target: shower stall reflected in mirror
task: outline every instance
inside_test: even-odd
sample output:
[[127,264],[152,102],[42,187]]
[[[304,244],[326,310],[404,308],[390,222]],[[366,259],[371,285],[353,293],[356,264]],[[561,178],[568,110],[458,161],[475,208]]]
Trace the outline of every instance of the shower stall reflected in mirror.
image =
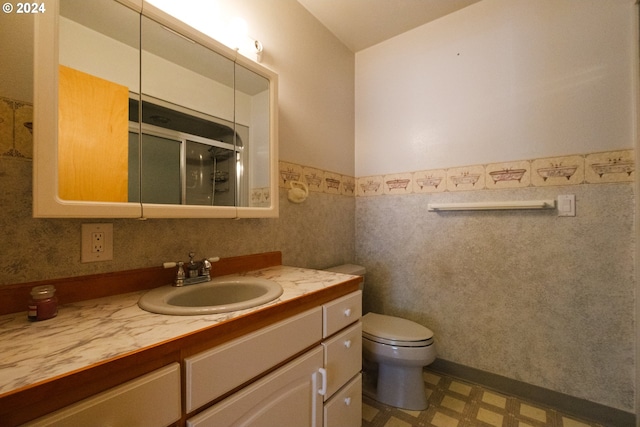
[[249,127],[235,125],[235,132],[231,124],[222,124],[208,118],[196,117],[148,103],[143,101],[142,141],[139,143],[138,122],[134,120],[137,113],[137,105],[130,103],[129,168],[129,201],[159,204],[181,204],[211,206],[233,206],[245,202],[248,195],[246,179],[243,179],[244,166],[248,159],[245,153],[243,141],[248,140]]

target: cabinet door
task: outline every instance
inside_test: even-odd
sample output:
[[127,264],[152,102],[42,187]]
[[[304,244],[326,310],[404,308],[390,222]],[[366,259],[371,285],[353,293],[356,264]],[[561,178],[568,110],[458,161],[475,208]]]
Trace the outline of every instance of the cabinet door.
[[302,313],[212,349],[185,359],[186,395],[185,406],[188,413],[238,387],[310,347],[321,339],[321,311],[319,307]]
[[318,392],[320,381],[319,369],[323,366],[323,349],[319,347],[308,352],[267,376],[192,418],[187,421],[187,427],[221,427],[230,426],[273,427],[321,427],[323,414],[322,399]]
[[181,415],[180,390],[180,368],[178,362],[170,365],[118,386],[24,425],[31,427],[107,426],[112,427],[164,427],[179,420]]

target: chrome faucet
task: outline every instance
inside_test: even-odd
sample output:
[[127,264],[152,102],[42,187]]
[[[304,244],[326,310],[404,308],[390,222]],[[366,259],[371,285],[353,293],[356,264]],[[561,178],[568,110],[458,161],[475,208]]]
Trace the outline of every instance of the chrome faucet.
[[211,280],[210,272],[212,267],[211,263],[219,261],[219,257],[204,258],[202,261],[194,261],[195,253],[190,251],[189,256],[190,260],[186,266],[187,272],[185,272],[185,263],[181,261],[177,262],[167,262],[163,263],[163,268],[172,268],[177,266],[178,268],[173,286],[180,287],[200,283],[206,282]]

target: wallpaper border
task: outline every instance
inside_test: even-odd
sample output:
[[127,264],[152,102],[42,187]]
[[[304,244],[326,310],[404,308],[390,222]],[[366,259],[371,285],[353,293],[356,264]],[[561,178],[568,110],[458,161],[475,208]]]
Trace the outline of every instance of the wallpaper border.
[[447,168],[359,177],[354,177],[283,161],[279,161],[279,187],[288,188],[290,181],[304,181],[312,191],[361,197],[388,195],[474,191],[492,189],[506,189],[591,184],[635,182],[635,154],[633,149],[624,149],[611,151],[561,156],[487,164],[483,165],[459,166]]

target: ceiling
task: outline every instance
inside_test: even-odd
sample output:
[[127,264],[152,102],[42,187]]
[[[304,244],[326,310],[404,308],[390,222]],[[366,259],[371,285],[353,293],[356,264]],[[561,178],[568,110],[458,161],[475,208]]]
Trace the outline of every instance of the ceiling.
[[468,6],[481,0],[296,0],[301,4],[351,50],[357,52],[412,29]]

